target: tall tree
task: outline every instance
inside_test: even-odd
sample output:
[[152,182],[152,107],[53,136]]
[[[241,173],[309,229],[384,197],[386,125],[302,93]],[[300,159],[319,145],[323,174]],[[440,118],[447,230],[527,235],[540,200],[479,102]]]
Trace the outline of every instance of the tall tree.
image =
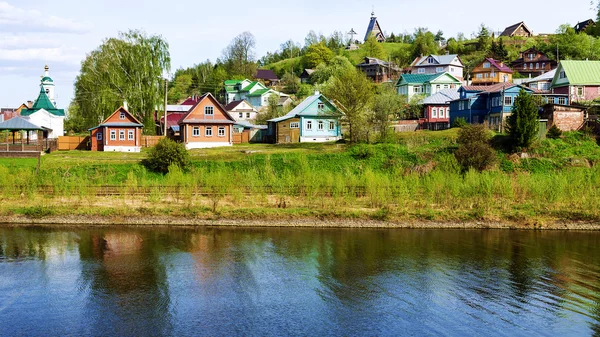
[[134,30],[119,34],[118,38],[108,38],[95,50],[90,53],[82,63],[80,74],[76,79],[74,101],[78,106],[87,127],[92,127],[107,117],[126,101],[131,113],[144,122],[144,132],[151,134],[155,132],[154,113],[156,106],[161,106],[164,98],[164,84],[162,76],[170,70],[170,57],[168,43],[160,36],[149,36],[141,31]]
[[369,79],[359,70],[353,69],[351,71],[347,71],[333,78],[333,79],[325,89],[325,95],[329,98],[333,100],[344,113],[343,118],[349,127],[350,142],[358,142],[366,140],[367,122],[367,114],[371,107],[373,96],[373,85]]
[[488,28],[482,23],[479,28],[479,31],[477,35],[477,49],[481,51],[486,51],[490,48],[491,42],[490,32]]
[[390,120],[399,114],[402,109],[403,103],[404,103],[403,96],[398,95],[394,86],[388,84],[384,84],[378,88],[379,92],[375,95],[373,105],[372,113],[370,117],[370,121],[371,123],[379,133],[379,141],[384,142],[389,139],[390,131]]
[[537,135],[539,126],[538,117],[538,109],[534,102],[533,97],[522,88],[515,100],[512,113],[507,120],[507,130],[512,144],[514,148],[526,148],[531,144]]
[[374,34],[371,34],[367,39],[361,48],[362,53],[366,57],[371,57],[381,59],[385,58],[385,52],[383,46],[377,40]]
[[256,70],[255,50],[256,42],[254,37],[250,32],[246,31],[235,37],[223,51],[221,60],[223,63],[229,75],[232,77],[240,76],[241,77],[249,77],[253,76]]
[[321,63],[328,63],[334,56],[333,52],[326,46],[326,44],[321,42],[316,44],[311,45],[307,48],[305,53],[302,59],[305,68],[314,68]]
[[439,46],[435,39],[434,33],[429,32],[427,28],[419,28],[415,30],[414,36],[414,40],[412,46],[412,55],[411,55],[413,59],[422,55],[435,54],[438,52]]

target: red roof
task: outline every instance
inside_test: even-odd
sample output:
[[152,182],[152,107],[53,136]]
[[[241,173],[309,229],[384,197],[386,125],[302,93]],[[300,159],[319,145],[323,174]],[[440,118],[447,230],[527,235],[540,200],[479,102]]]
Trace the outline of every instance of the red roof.
[[499,83],[491,85],[469,86],[465,86],[461,87],[468,91],[474,91],[487,92],[489,93],[501,91],[504,89],[507,89],[517,85],[512,83],[506,82],[502,83]]
[[486,58],[487,61],[490,62],[491,65],[495,67],[500,71],[509,73],[513,73],[513,71],[507,66],[503,63],[498,61],[491,58]]
[[245,100],[236,100],[231,102],[224,107],[226,111],[230,111],[234,109],[238,105],[244,101]]
[[[186,113],[169,113],[167,116],[167,127],[169,128],[172,126],[176,126],[180,120]],[[160,123],[163,124],[164,122],[164,116],[162,116],[160,120]]]
[[257,79],[268,80],[274,81],[272,80],[278,80],[278,78],[276,74],[271,70],[263,69],[258,69],[255,76],[253,76]]
[[179,104],[180,105],[194,105],[198,102],[199,102],[202,96],[195,96],[193,97],[188,97],[186,100]]

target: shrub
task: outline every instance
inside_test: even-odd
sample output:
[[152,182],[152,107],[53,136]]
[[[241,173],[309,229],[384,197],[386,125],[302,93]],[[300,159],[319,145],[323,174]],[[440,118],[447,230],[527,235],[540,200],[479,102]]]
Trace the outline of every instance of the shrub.
[[148,170],[164,174],[168,173],[170,165],[175,165],[185,171],[189,163],[189,154],[183,144],[179,143],[167,138],[163,138],[152,148],[149,151],[148,157],[141,162]]
[[489,142],[490,138],[489,132],[482,123],[477,125],[469,125],[462,127],[457,138],[458,148],[454,154],[464,173],[471,168],[481,171],[493,165],[497,159],[496,154]]
[[464,118],[460,117],[457,117],[453,122],[452,127],[455,128],[461,128],[467,125],[469,125],[468,124]]
[[547,131],[546,137],[552,139],[557,139],[561,137],[562,135],[562,131],[555,125],[557,124],[553,124],[551,128]]
[[512,114],[507,119],[507,131],[514,149],[521,148],[526,148],[530,146],[537,136],[539,127],[538,116],[538,109],[532,96],[523,89],[521,90],[514,102]]
[[369,158],[374,155],[374,152],[373,147],[366,144],[359,144],[354,146],[349,149],[349,153],[353,158],[358,159],[365,159]]

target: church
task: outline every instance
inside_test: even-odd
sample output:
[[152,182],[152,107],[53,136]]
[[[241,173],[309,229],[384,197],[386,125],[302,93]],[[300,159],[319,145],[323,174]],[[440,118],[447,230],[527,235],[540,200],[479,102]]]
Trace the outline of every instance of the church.
[[44,138],[57,138],[64,135],[64,124],[65,114],[64,109],[57,109],[55,97],[55,87],[54,82],[49,75],[49,68],[46,64],[44,76],[41,78],[40,91],[38,97],[32,106],[26,109],[21,110],[21,117],[38,126],[44,128]]
[[375,37],[378,42],[385,42],[386,37],[385,36],[376,17],[374,12],[372,12],[368,27],[365,36],[364,41],[365,41],[372,35],[376,36]]

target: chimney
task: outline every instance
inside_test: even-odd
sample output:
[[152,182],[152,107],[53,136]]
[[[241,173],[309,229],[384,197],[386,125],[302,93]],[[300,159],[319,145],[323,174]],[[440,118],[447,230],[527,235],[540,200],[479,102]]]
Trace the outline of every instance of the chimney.
[[127,101],[124,101],[123,104],[123,108],[128,111],[128,108]]

